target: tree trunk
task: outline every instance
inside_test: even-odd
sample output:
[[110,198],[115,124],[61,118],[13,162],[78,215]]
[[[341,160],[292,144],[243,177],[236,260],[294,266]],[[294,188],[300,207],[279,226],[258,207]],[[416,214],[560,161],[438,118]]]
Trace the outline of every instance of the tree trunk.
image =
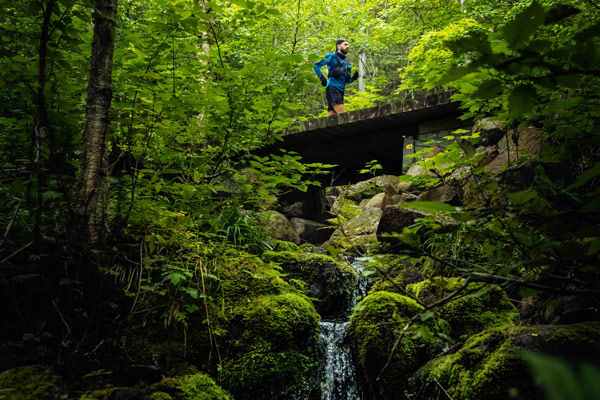
[[88,83],[86,113],[86,125],[83,137],[82,156],[78,181],[78,207],[77,211],[81,229],[91,243],[95,244],[102,240],[105,222],[106,206],[105,196],[106,192],[105,167],[106,136],[109,124],[109,113],[112,97],[112,72],[114,45],[114,25],[117,12],[118,0],[94,0],[94,4],[97,9],[94,18],[94,31],[90,64],[90,73]]
[[[365,79],[366,77],[366,69],[367,55],[365,50],[361,49],[359,52],[359,66],[358,70],[359,74],[358,85],[358,91],[366,91]],[[365,32],[365,28],[363,26],[360,30],[361,35],[364,36]]]
[[28,184],[31,186],[35,179],[36,184],[35,189],[36,205],[33,228],[35,239],[39,240],[41,236],[42,192],[46,184],[44,169],[44,159],[47,145],[46,141],[50,133],[50,126],[45,103],[45,88],[47,79],[46,75],[47,53],[47,48],[51,18],[56,4],[56,0],[48,0],[46,4],[42,4],[43,18],[40,36],[40,40],[38,70],[38,79],[37,92],[35,97],[36,111],[34,126],[34,151],[31,177]]

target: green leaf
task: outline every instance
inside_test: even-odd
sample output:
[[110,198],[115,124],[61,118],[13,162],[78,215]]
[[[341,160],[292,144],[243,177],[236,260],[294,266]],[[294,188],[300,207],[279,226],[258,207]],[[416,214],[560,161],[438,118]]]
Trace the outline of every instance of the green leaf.
[[512,202],[517,205],[521,205],[527,203],[533,199],[538,196],[538,192],[534,189],[530,187],[530,188],[527,189],[519,192],[511,193],[507,195]]
[[508,99],[510,114],[517,117],[529,111],[536,105],[538,98],[536,89],[531,85],[520,85],[515,88],[510,94]]
[[[568,362],[559,358],[553,357],[540,353],[524,353],[523,357],[531,369],[534,378],[537,385],[545,390],[549,400],[578,400],[586,398],[582,392],[583,388],[588,386],[593,383],[585,381],[590,378],[598,380],[599,374],[597,369],[591,374],[587,371],[584,379],[580,379],[574,372]],[[597,383],[592,386],[598,386]]]
[[527,41],[544,21],[546,13],[543,7],[534,0],[531,5],[517,15],[515,19],[506,24],[503,29],[503,36],[508,45],[512,48],[518,48]]
[[464,139],[457,140],[457,142],[461,148],[469,157],[473,157],[476,153],[476,149],[472,143],[468,140]]
[[577,180],[574,183],[567,187],[567,190],[571,190],[582,186],[590,180],[594,178],[600,174],[600,163],[597,163],[591,168],[585,171],[575,179]]
[[593,255],[597,254],[600,250],[600,238],[595,238],[591,243],[587,253],[589,255]]
[[487,99],[494,97],[501,91],[503,87],[502,82],[497,79],[489,79],[480,84],[478,88],[473,94],[474,98]]
[[429,212],[456,213],[460,208],[444,203],[431,201],[416,201],[414,202],[405,203],[398,206],[404,208],[408,208],[417,209]]
[[425,321],[433,317],[434,316],[434,312],[430,310],[423,312],[420,316],[421,321]]

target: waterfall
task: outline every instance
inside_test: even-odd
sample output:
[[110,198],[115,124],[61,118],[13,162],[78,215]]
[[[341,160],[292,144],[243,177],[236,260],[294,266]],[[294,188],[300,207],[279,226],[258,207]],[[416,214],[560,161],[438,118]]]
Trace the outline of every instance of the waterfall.
[[[349,343],[347,339],[347,329],[350,322],[346,321],[321,321],[319,328],[319,338],[323,351],[323,355],[319,367],[319,372],[321,395],[321,400],[362,400],[358,387],[356,370],[353,362]],[[359,281],[353,293],[349,309],[347,314],[349,315],[358,302],[366,295],[367,285],[367,278],[362,276],[362,266],[356,261],[351,264],[359,276]]]

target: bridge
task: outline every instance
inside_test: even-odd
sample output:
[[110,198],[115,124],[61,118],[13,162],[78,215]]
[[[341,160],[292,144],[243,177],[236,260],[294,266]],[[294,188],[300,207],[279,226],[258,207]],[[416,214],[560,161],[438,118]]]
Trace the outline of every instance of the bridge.
[[261,155],[275,153],[280,149],[298,152],[303,158],[303,162],[318,162],[338,165],[335,175],[342,182],[356,180],[358,171],[369,161],[376,160],[383,166],[383,173],[399,175],[410,162],[405,156],[423,147],[423,143],[433,137],[440,138],[453,130],[472,126],[472,121],[462,121],[458,118],[462,113],[457,104],[450,99],[453,92],[443,92],[422,97],[322,118],[299,122],[297,127],[280,133],[283,140],[259,150]]

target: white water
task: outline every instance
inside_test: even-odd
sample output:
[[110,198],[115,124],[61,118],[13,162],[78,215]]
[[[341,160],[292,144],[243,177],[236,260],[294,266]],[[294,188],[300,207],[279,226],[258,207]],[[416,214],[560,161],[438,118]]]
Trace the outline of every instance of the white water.
[[[357,383],[356,369],[353,363],[349,344],[347,338],[347,329],[350,322],[322,321],[319,327],[319,337],[323,351],[323,357],[320,363],[319,370],[319,374],[321,385],[321,400],[361,400],[360,392]],[[362,267],[359,263],[355,261],[352,266],[359,275],[359,280],[357,286],[352,295],[352,299],[348,313],[349,314],[360,300],[366,295],[367,283],[367,279],[361,275]]]

